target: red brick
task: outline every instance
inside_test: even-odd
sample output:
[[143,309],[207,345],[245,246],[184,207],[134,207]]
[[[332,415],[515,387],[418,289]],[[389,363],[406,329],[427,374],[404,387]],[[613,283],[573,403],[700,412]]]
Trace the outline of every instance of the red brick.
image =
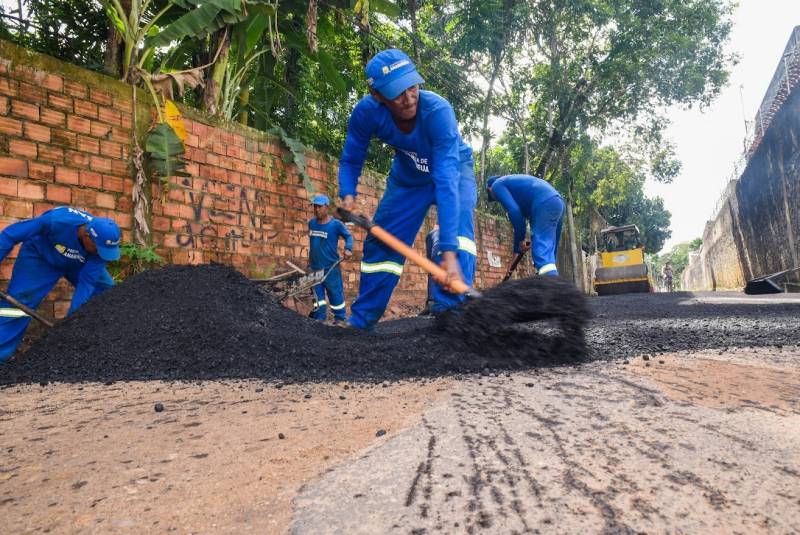
[[83,135],[79,135],[77,138],[77,149],[83,152],[87,152],[93,154],[98,154],[100,149],[99,140]]
[[164,217],[158,216],[154,216],[152,220],[152,229],[160,231],[169,231],[170,227],[170,219]]
[[0,98],[0,115],[4,116],[8,114],[10,107],[10,102],[8,97],[4,96]]
[[40,104],[47,104],[47,91],[38,85],[34,85],[22,82],[19,83],[18,99],[31,103]]
[[116,210],[126,213],[133,213],[133,206],[132,202],[129,197],[122,196],[117,199],[117,203]]
[[37,159],[37,146],[35,143],[18,139],[11,139],[9,142],[9,150],[10,154],[24,157],[30,159]]
[[125,144],[131,143],[132,139],[131,130],[117,127],[113,127],[110,137],[106,135],[106,138],[118,142]]
[[22,122],[15,119],[4,117],[0,117],[0,133],[4,133],[18,136],[22,136]]
[[28,138],[37,141],[47,143],[51,142],[51,131],[50,127],[26,121],[24,123],[24,135]]
[[0,94],[7,95],[12,97],[16,97],[18,93],[18,82],[11,80],[7,78],[0,78]]
[[132,117],[129,115],[122,115],[121,118],[121,126],[126,129],[132,129]]
[[57,94],[50,94],[48,98],[48,105],[56,109],[71,113],[74,111],[73,103],[73,99],[68,96]]
[[128,229],[132,228],[132,216],[129,214],[123,214],[121,213],[114,216],[115,221],[121,229]]
[[63,127],[66,123],[66,116],[63,112],[44,107],[40,109],[40,120],[41,122],[50,126],[59,126]]
[[64,159],[64,151],[62,148],[50,145],[41,144],[38,149],[39,155],[39,160],[55,163],[63,163]]
[[74,108],[76,114],[94,119],[97,119],[98,115],[98,106],[92,102],[76,98],[74,101]]
[[111,162],[111,170],[112,174],[119,175],[128,175],[130,167],[130,162],[117,159],[113,159]]
[[79,184],[79,172],[75,169],[64,167],[57,167],[56,169],[55,176],[56,182],[75,185]]
[[121,113],[115,109],[104,107],[100,107],[98,114],[98,119],[103,122],[111,125],[118,126],[122,125],[121,117]]
[[102,180],[102,186],[104,190],[119,192],[123,192],[124,188],[124,184],[122,179],[120,178],[108,175],[103,175]]
[[106,124],[100,123],[101,122],[92,121],[91,128],[91,135],[95,137],[100,138],[109,139],[112,135],[112,127]]
[[[163,214],[167,216],[176,217],[180,217],[181,209],[183,205],[172,203],[167,202],[161,204]],[[184,227],[184,223],[182,222],[173,221],[173,225],[174,224],[178,223],[180,227]]]
[[69,80],[64,80],[64,92],[72,96],[80,98],[87,98],[88,94],[87,88],[85,85]]
[[15,197],[17,196],[18,186],[18,178],[0,177],[0,195]]
[[2,214],[8,217],[13,217],[21,219],[29,219],[33,217],[34,211],[34,207],[32,202],[16,200],[4,200],[0,206],[2,206]]
[[63,129],[55,128],[51,130],[51,143],[68,148],[77,148],[77,134]]
[[67,151],[66,154],[65,163],[74,167],[84,169],[89,167],[90,160],[90,156],[86,154],[80,152],[72,151]]
[[71,203],[71,188],[65,186],[54,184],[48,184],[46,188],[46,199],[50,201],[67,204]]
[[102,186],[102,175],[93,171],[89,171],[81,170],[79,173],[79,181],[81,186],[90,187],[100,189]]
[[97,191],[74,188],[72,191],[72,204],[78,207],[89,209],[96,205]]
[[112,105],[113,103],[112,95],[110,93],[97,88],[92,87],[90,90],[90,100],[97,104],[108,106]]
[[28,177],[28,168],[27,161],[20,159],[0,157],[0,175],[24,177]]
[[42,86],[52,91],[59,92],[63,91],[64,81],[62,77],[54,74],[47,74],[42,82]]
[[106,193],[98,192],[96,198],[96,202],[97,206],[110,209],[114,209],[116,205],[116,199],[114,195]]
[[90,163],[89,167],[93,170],[104,172],[110,172],[112,169],[112,162],[110,159],[98,156],[90,156]]
[[44,185],[34,182],[20,180],[18,184],[18,196],[21,198],[35,200],[44,200]]
[[72,115],[67,116],[67,129],[74,132],[86,134],[91,134],[91,121],[85,118]]
[[54,166],[37,162],[28,162],[29,172],[29,177],[33,179],[46,180],[50,181],[54,180],[55,171]]
[[59,320],[65,318],[71,306],[71,301],[64,300],[62,301],[57,301],[53,303],[53,315],[54,319]]
[[49,203],[34,203],[33,208],[33,216],[36,217],[51,209],[56,207],[56,205]]

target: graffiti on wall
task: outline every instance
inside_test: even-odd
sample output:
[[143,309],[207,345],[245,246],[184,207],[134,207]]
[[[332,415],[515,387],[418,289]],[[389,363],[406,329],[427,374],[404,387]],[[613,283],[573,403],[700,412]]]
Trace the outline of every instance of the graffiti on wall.
[[[193,211],[193,217],[176,236],[176,242],[180,248],[211,250],[228,253],[246,253],[265,244],[277,237],[279,233],[269,225],[270,218],[267,214],[268,194],[264,191],[237,185],[194,178],[194,189],[188,192],[188,199]],[[183,185],[189,187],[192,182],[184,178]]]

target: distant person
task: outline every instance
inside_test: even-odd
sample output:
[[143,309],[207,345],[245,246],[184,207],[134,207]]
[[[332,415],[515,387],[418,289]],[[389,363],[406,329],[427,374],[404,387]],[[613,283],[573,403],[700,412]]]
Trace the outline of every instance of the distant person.
[[[14,223],[0,233],[0,262],[4,259],[16,244],[23,242],[13,270],[7,293],[34,310],[61,278],[65,277],[75,288],[68,316],[93,296],[101,293],[115,284],[106,268],[106,262],[118,260],[120,256],[120,229],[113,220],[94,216],[87,212],[69,207],[57,207],[35,218]],[[0,361],[6,360],[15,352],[31,319],[27,314],[3,301],[0,305]]]
[[317,300],[317,308],[312,314],[313,318],[324,322],[327,317],[327,305],[332,310],[335,324],[346,323],[346,311],[342,277],[339,265],[334,266],[340,259],[338,252],[338,243],[340,238],[344,238],[345,242],[344,257],[348,258],[352,256],[353,237],[342,222],[331,217],[329,213],[329,198],[321,194],[315,196],[312,202],[315,217],[308,222],[310,246],[309,250],[311,270],[319,270],[323,269],[330,272],[322,283],[315,286],[314,290]]
[[667,261],[662,270],[662,274],[664,281],[665,287],[667,292],[672,292],[674,287],[673,282],[673,270],[672,266],[671,261]]
[[[453,108],[444,98],[432,92],[418,89],[424,81],[408,56],[400,50],[391,49],[378,52],[365,67],[370,94],[360,100],[351,113],[345,142],[339,164],[339,192],[344,210],[354,210],[358,183],[371,139],[378,138],[395,151],[385,191],[374,217],[374,222],[410,246],[413,242],[431,205],[437,206],[442,264],[448,275],[448,281],[462,280],[468,285],[472,284],[477,254],[474,238],[473,214],[477,200],[471,148],[462,141]],[[361,329],[372,329],[383,314],[403,270],[404,258],[373,237],[368,237],[364,245],[359,294],[351,309],[350,326]],[[465,297],[448,292],[437,283],[434,288],[437,303],[447,307],[457,307]]]
[[[514,230],[514,243],[513,250],[515,254],[526,252],[532,248],[532,259],[539,275],[557,276],[556,256],[561,233],[564,210],[565,206],[559,192],[545,180],[529,175],[492,176],[487,180],[487,188],[490,200],[499,201],[507,213]],[[528,223],[531,229],[531,244],[527,243],[526,237]]]

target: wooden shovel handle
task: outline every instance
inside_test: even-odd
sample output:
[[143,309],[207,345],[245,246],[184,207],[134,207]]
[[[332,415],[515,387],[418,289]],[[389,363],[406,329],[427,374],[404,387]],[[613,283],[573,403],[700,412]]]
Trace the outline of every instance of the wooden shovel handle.
[[404,256],[404,257],[432,275],[439,284],[448,286],[454,293],[461,294],[471,293],[473,290],[461,280],[451,280],[447,285],[448,276],[446,271],[424,256],[404,243],[382,228],[373,224],[369,229],[370,233],[392,249]]

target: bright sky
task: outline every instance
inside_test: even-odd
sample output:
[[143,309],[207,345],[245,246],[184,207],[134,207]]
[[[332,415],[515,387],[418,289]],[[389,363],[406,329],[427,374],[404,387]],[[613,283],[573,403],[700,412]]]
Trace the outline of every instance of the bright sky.
[[729,50],[738,53],[740,62],[732,70],[729,85],[707,110],[671,110],[669,115],[673,123],[667,134],[675,142],[678,156],[683,164],[682,173],[670,184],[647,183],[645,190],[648,196],[661,196],[672,215],[672,238],[665,244],[665,251],[677,243],[688,241],[701,236],[707,220],[711,217],[717,201],[733,170],[734,163],[742,151],[745,134],[740,85],[742,89],[746,119],[752,121],[776,69],[793,28],[800,24],[800,0],[742,0],[735,16]]

